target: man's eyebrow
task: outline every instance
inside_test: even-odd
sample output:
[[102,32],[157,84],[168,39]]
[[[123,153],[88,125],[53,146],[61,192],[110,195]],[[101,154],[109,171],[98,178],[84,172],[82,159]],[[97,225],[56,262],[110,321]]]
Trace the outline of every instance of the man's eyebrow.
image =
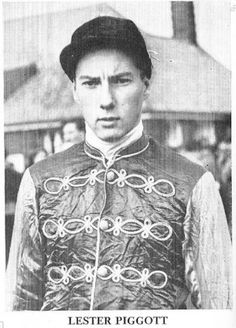
[[120,72],[122,73],[115,74],[110,77],[112,78],[113,77],[117,78],[124,77],[130,77],[134,75],[130,72]]
[[94,77],[86,75],[83,75],[79,76],[79,78],[80,80],[85,79],[95,80],[99,80],[101,78],[97,77]]
[[[132,73],[130,72],[123,72],[109,76],[109,78],[114,78],[127,77],[131,77],[132,75]],[[83,75],[79,76],[79,79],[81,80],[85,79],[94,80],[100,80],[100,77],[96,77],[87,75]]]

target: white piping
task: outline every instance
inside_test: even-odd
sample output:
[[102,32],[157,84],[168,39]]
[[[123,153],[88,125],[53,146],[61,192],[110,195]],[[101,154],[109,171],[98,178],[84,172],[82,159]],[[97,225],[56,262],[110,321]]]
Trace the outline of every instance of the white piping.
[[133,153],[125,155],[115,158],[115,162],[119,160],[124,158],[128,158],[133,156],[138,155],[145,151],[149,146],[149,141],[148,144],[141,150],[135,153]]
[[[137,152],[125,155],[118,157],[120,152],[127,148],[121,149],[118,154],[114,157],[114,159],[108,161],[107,165],[105,161],[105,156],[98,150],[102,157],[98,157],[91,154],[84,149],[85,153],[90,157],[94,159],[99,160],[103,162],[105,168],[109,168],[113,163],[119,160],[124,158],[128,158],[133,156],[141,154],[143,152],[149,147],[150,143],[148,142],[146,146],[144,148]],[[94,147],[93,147],[89,145],[91,148],[95,149]]]
[[94,300],[96,283],[98,266],[99,257],[100,243],[100,225],[101,217],[105,208],[106,204],[107,197],[106,184],[106,179],[108,170],[113,163],[111,160],[108,167],[107,165],[104,178],[104,192],[105,198],[104,196],[104,201],[102,209],[98,218],[97,240],[96,246],[96,250],[94,272],[94,277],[92,285],[91,294],[91,300],[90,307],[90,311],[93,310]]
[[[149,146],[149,141],[148,144],[141,150],[135,153],[130,154],[122,156],[118,158],[110,159],[106,164],[104,155],[98,150],[99,152],[102,156],[101,158],[93,155],[89,153],[84,149],[85,153],[90,157],[94,159],[102,161],[104,166],[106,169],[104,179],[104,195],[105,195],[102,209],[98,218],[97,241],[96,244],[96,254],[94,270],[94,277],[92,285],[91,294],[90,312],[92,310],[93,310],[94,303],[95,291],[97,277],[98,263],[99,259],[100,241],[100,220],[106,205],[107,196],[106,187],[106,181],[108,169],[113,165],[113,163],[123,158],[126,158],[137,155],[145,151]],[[95,149],[95,148],[89,145],[91,148]]]

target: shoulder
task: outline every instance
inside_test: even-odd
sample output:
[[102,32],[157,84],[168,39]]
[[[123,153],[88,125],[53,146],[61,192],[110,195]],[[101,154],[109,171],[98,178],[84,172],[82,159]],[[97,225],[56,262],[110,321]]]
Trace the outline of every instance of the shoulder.
[[49,156],[45,159],[33,165],[29,168],[30,173],[33,179],[46,176],[45,177],[53,175],[58,175],[62,174],[65,175],[71,170],[73,166],[77,165],[82,162],[85,155],[83,149],[85,148],[83,147],[84,143],[73,145],[73,146],[66,150]]
[[150,155],[155,163],[155,166],[164,171],[168,174],[178,177],[191,177],[196,183],[200,178],[206,171],[202,166],[191,161],[168,147],[162,145],[152,138],[149,138],[150,148],[149,146]]

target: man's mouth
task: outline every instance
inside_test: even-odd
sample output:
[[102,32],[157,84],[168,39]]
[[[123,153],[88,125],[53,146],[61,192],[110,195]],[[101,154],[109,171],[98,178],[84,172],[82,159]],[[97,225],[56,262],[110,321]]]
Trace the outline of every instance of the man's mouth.
[[101,125],[103,128],[110,129],[114,128],[117,124],[117,122],[121,119],[118,117],[102,117],[98,119],[98,121]]
[[109,122],[113,122],[119,120],[119,117],[101,117],[103,118],[99,118],[98,121]]

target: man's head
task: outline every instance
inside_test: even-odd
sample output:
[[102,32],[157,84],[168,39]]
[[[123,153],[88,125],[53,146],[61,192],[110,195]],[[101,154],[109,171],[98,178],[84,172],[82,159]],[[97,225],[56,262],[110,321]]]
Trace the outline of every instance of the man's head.
[[63,122],[62,127],[63,138],[63,142],[73,144],[81,142],[83,139],[84,130],[85,130],[83,121],[76,120],[73,120],[69,121]]
[[60,58],[61,63],[65,72],[74,84],[74,97],[79,105],[86,122],[89,126],[100,139],[107,141],[118,140],[136,126],[140,120],[142,104],[148,94],[149,80],[151,76],[152,64],[146,48],[144,40],[140,32],[134,23],[129,20],[106,16],[102,16],[86,23],[77,29],[72,36],[71,44],[63,49]]

